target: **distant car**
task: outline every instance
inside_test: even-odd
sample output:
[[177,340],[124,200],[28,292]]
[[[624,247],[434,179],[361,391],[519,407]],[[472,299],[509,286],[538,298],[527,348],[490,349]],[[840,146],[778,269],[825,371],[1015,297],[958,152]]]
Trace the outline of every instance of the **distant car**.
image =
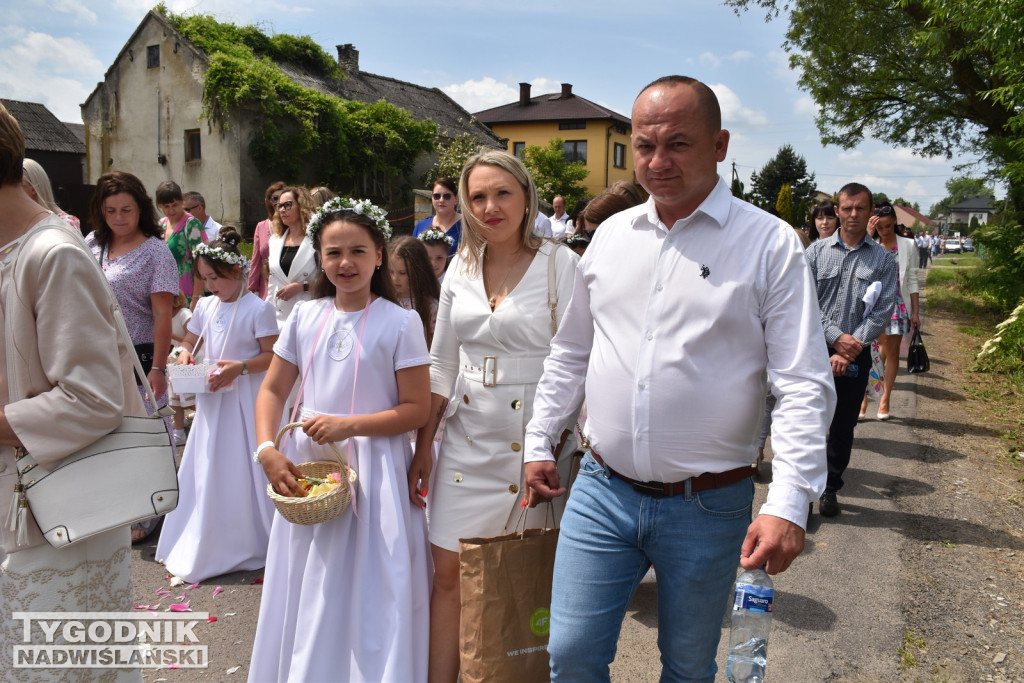
[[962,242],[962,250],[964,253],[969,252],[975,252],[975,247],[972,238],[965,238]]
[[945,243],[945,251],[947,254],[958,253],[956,254],[963,253],[963,247],[961,241],[958,239],[947,239]]

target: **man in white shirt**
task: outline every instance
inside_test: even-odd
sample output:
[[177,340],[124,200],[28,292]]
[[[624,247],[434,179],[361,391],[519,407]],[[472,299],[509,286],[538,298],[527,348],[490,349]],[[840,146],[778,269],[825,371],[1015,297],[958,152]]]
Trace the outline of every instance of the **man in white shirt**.
[[190,191],[183,194],[184,209],[202,223],[205,242],[209,243],[218,238],[219,231],[222,226],[206,213],[205,199],[198,191]]
[[550,238],[553,237],[552,224],[550,219],[538,210],[533,231],[537,236]]
[[565,210],[565,199],[561,196],[555,196],[552,201],[553,215],[550,217],[551,227],[554,239],[560,239],[564,238],[568,231],[567,226],[569,217]]
[[[693,79],[671,75],[647,86],[634,103],[632,141],[638,181],[651,195],[648,202],[605,220],[577,268],[575,290],[545,365],[526,437],[526,481],[533,499],[564,494],[550,451],[586,393],[592,454],[584,458],[562,520],[552,593],[549,648],[552,680],[607,681],[623,616],[633,593],[652,563],[656,568],[659,594],[659,636],[664,680],[713,680],[722,620],[739,561],[745,568],[766,567],[769,573],[783,572],[802,550],[809,503],[820,495],[825,485],[825,434],[836,401],[813,282],[796,233],[788,224],[732,196],[716,165],[726,158],[729,140],[713,90]],[[751,522],[754,462],[768,377],[778,401],[773,416],[773,482],[759,515]]]

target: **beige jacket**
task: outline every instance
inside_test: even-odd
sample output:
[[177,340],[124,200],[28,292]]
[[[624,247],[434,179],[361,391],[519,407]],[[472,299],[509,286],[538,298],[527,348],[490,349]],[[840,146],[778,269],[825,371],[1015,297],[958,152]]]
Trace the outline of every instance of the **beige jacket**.
[[[116,428],[124,414],[146,414],[134,381],[132,356],[134,349],[121,340],[114,319],[115,302],[106,280],[79,233],[51,215],[36,225],[19,240],[0,249],[0,318],[5,336],[0,351],[0,400],[13,431],[39,464],[52,465]],[[13,448],[0,446],[0,547],[7,554],[46,543],[32,519],[28,546],[18,547],[6,522],[17,474]],[[8,355],[12,355],[13,377],[8,376]],[[95,491],[98,503],[103,500],[103,490]],[[12,393],[26,397],[12,402]]]

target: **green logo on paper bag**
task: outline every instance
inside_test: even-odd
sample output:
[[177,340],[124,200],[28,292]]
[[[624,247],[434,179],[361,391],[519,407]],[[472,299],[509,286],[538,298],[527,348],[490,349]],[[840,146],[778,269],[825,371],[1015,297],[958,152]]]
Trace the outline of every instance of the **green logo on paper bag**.
[[531,616],[530,623],[530,628],[532,633],[537,636],[546,636],[549,634],[550,622],[550,609],[543,607],[536,609]]

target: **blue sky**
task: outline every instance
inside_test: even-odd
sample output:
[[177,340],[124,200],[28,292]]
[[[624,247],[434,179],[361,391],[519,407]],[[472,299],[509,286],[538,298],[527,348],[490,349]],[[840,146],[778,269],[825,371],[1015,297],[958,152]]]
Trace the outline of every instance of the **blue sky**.
[[[722,102],[724,125],[732,134],[728,157],[718,170],[728,179],[734,161],[744,183],[787,142],[806,159],[820,189],[831,192],[850,180],[862,181],[874,190],[920,203],[923,212],[946,195],[944,183],[966,159],[925,158],[869,140],[854,150],[822,146],[813,119],[817,107],[798,87],[781,45],[786,21],[765,22],[760,10],[738,16],[715,0],[638,0],[628,3],[599,0],[516,0],[498,3],[463,0],[416,1],[278,0],[167,0],[172,11],[211,14],[224,21],[259,25],[269,33],[309,34],[332,55],[336,44],[351,43],[359,50],[361,70],[442,89],[472,113],[518,99],[518,82],[531,82],[533,95],[558,91],[562,82],[573,83],[573,92],[629,116],[635,93],[647,82],[672,72],[693,76],[712,86]],[[79,106],[86,99],[152,4],[145,0],[30,0],[6,9],[4,26],[0,27],[0,97],[42,102],[64,121],[81,121]]]

